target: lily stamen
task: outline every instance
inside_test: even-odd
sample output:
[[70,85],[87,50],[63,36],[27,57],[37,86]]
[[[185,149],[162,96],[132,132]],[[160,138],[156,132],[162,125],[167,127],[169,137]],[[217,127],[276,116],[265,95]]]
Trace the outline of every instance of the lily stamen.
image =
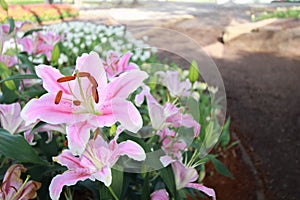
[[97,88],[98,86],[98,84],[96,80],[93,76],[89,76],[88,78],[90,82],[93,86]]
[[61,100],[63,92],[62,91],[61,89],[56,95],[55,100],[55,104],[59,104]]
[[73,103],[75,106],[80,106],[81,104],[82,103],[78,100],[74,100]]
[[58,78],[57,81],[59,83],[66,82],[70,81],[75,80],[76,77],[74,76],[66,76],[64,77]]
[[86,72],[79,72],[73,76],[84,77],[90,77],[91,76],[90,73]]
[[99,97],[97,89],[94,85],[92,88],[92,95],[96,104],[97,103],[99,102]]

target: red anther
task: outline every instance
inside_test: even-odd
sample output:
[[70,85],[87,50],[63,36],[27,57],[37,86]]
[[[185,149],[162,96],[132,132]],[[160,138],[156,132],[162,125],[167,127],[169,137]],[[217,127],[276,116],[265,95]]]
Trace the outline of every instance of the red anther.
[[97,83],[95,78],[93,76],[89,76],[88,78],[90,82],[93,86],[97,88],[98,87],[98,83]]
[[90,77],[90,73],[86,72],[77,72],[79,73],[75,74],[75,76],[82,77]]
[[64,76],[66,77],[62,77],[58,79],[57,80],[58,83],[66,82],[70,81],[75,80],[76,77],[74,76]]
[[61,100],[63,92],[62,91],[61,89],[56,95],[54,103],[57,104],[59,104]]
[[92,86],[92,95],[96,104],[97,103],[99,102],[99,97],[97,89],[95,86]]
[[73,103],[75,106],[80,106],[81,104],[82,103],[78,100],[74,100]]

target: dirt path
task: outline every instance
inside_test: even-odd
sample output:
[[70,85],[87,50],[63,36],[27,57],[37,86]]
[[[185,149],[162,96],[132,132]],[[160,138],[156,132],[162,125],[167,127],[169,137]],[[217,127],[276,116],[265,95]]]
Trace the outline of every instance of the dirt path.
[[[299,164],[300,130],[300,56],[290,55],[298,49],[292,45],[300,41],[299,35],[293,33],[293,39],[282,30],[270,35],[268,28],[265,35],[251,33],[244,35],[225,45],[217,42],[227,24],[234,23],[232,19],[239,23],[249,21],[250,7],[241,6],[229,7],[221,7],[213,5],[199,4],[195,5],[187,4],[176,4],[169,8],[164,5],[136,8],[140,14],[146,13],[150,20],[132,20],[128,17],[122,20],[121,14],[117,10],[113,11],[120,14],[113,18],[114,22],[125,24],[130,28],[145,26],[159,26],[169,28],[188,35],[204,47],[213,44],[210,52],[222,75],[227,93],[228,116],[232,119],[232,131],[236,133],[241,142],[255,169],[249,169],[249,165],[245,165],[239,159],[244,156],[242,151],[237,149],[237,160],[235,161],[232,156],[228,156],[233,163],[224,162],[237,174],[236,180],[231,181],[221,176],[213,176],[219,180],[217,187],[223,188],[217,189],[218,199],[234,199],[238,200],[245,199],[284,199],[293,200],[300,199],[299,185],[300,172]],[[298,31],[300,25],[300,21],[294,21],[283,30],[294,29]],[[264,197],[254,194],[259,190],[264,192]],[[172,10],[171,16],[165,15],[168,11]],[[294,48],[292,52],[286,53],[290,48]],[[151,15],[158,17],[151,20]],[[154,14],[158,9],[159,15]],[[126,9],[121,11],[126,14]],[[257,184],[260,180],[262,185]],[[251,179],[252,175],[257,177]]]

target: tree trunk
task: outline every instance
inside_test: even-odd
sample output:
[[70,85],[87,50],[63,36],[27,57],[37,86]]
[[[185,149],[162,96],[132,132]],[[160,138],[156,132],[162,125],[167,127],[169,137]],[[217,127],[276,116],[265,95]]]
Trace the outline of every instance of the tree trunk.
[[47,4],[53,4],[53,1],[55,0],[44,0],[44,3]]

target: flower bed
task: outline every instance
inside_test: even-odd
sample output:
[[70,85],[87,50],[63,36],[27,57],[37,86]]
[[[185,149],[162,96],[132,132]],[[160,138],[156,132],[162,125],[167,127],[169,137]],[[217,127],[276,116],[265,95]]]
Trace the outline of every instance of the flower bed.
[[[9,5],[8,12],[10,17],[12,17],[16,20],[23,21],[29,20],[34,22],[38,22],[54,20],[67,18],[70,17],[75,17],[79,15],[79,10],[75,8],[70,5],[64,4],[32,4],[30,5]],[[6,12],[0,8],[0,22],[5,22],[6,18]]]
[[[214,146],[224,150],[230,142],[229,121],[222,125],[219,120],[224,116],[220,104],[221,99],[215,97],[219,89],[199,81],[198,63],[193,61],[187,71],[175,64],[169,65],[158,61],[155,56],[156,50],[146,43],[147,37],[142,40],[137,40],[121,26],[107,26],[88,23],[65,23],[28,31],[24,33],[19,31],[24,23],[16,23],[10,18],[10,25],[5,24],[1,25],[1,33],[10,35],[12,39],[1,44],[0,66],[0,155],[0,171],[4,178],[0,193],[2,199],[22,199],[22,194],[31,194],[23,198],[57,199],[61,196],[71,199],[75,198],[76,191],[87,191],[89,199],[185,199],[191,196],[209,196],[216,199],[214,190],[202,184],[205,174],[205,163],[212,162],[218,172],[228,177],[232,177],[226,167],[217,159],[218,153],[208,154]],[[23,182],[20,178],[21,171],[29,176]],[[19,179],[19,185],[12,185],[13,179]],[[158,65],[153,65],[154,60]]]

